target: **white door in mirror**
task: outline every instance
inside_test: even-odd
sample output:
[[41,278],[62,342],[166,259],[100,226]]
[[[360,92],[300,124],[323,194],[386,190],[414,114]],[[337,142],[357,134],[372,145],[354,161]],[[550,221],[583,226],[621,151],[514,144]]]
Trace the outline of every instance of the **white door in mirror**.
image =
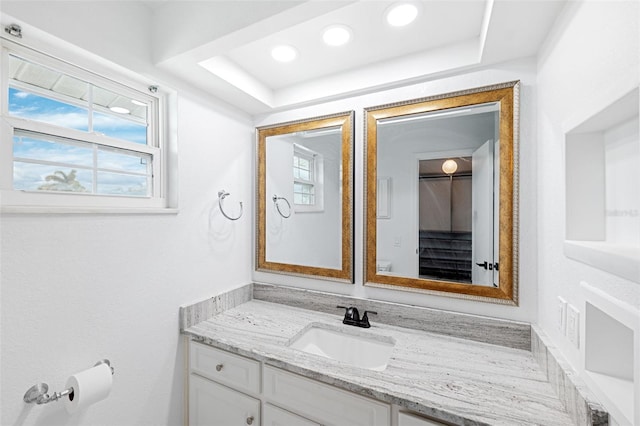
[[472,283],[478,285],[485,285],[490,286],[494,284],[493,270],[494,236],[493,224],[494,220],[494,194],[493,141],[489,140],[473,152],[472,159],[472,233],[473,237],[472,250]]

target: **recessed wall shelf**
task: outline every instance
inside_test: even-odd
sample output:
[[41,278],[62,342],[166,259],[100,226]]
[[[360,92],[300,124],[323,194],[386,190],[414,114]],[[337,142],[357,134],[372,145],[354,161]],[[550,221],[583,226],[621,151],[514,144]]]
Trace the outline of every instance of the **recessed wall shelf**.
[[566,133],[565,143],[566,173],[566,236],[563,253],[568,257],[640,284],[640,194],[637,189],[637,183],[640,179],[639,92],[637,87]]
[[618,424],[640,424],[640,311],[616,299],[583,281],[580,285],[585,297],[584,310],[584,338],[583,365],[585,382],[589,385],[606,409]]

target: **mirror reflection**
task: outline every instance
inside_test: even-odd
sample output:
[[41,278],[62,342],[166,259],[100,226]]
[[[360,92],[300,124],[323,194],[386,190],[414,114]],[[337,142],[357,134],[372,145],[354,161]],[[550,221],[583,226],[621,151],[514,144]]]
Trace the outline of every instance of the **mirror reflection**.
[[[385,119],[378,122],[378,152],[377,175],[387,177],[385,185],[398,187],[395,192],[391,192],[389,202],[397,206],[393,215],[377,216],[377,266],[380,273],[420,278],[461,282],[492,286],[498,280],[494,270],[494,248],[499,230],[494,228],[494,189],[498,189],[498,178],[495,173],[499,158],[494,155],[498,138],[498,103],[454,109],[445,114],[437,112],[414,115],[410,117]],[[408,203],[402,204],[403,191]]]
[[513,275],[513,199],[514,91],[516,82],[495,87],[479,89],[400,104],[367,109],[367,255],[366,282],[416,288],[515,301],[516,296]]
[[351,201],[351,189],[352,113],[335,116],[284,124],[258,129],[259,183],[258,269],[286,273],[309,275],[352,281]]
[[267,164],[266,193],[268,197],[273,194],[266,216],[267,239],[266,244],[266,262],[291,263],[324,268],[341,269],[341,177],[340,173],[341,157],[341,126],[274,136],[267,138]]

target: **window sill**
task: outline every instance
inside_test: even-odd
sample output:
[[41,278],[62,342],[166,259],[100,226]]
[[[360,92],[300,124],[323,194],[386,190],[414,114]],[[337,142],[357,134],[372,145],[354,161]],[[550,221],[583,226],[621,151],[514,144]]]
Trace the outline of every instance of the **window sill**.
[[180,212],[178,208],[173,208],[151,207],[147,208],[141,207],[93,207],[85,206],[81,207],[77,206],[2,206],[0,209],[0,214],[92,214],[121,215],[176,215]]

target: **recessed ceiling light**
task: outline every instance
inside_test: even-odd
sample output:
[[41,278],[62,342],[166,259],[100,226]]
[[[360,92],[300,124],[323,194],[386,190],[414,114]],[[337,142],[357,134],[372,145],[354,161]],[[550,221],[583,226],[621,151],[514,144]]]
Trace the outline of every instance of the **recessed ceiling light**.
[[418,10],[417,6],[411,3],[401,3],[394,5],[387,11],[386,15],[386,19],[389,25],[397,27],[405,26],[409,24],[415,20],[418,14]]
[[297,50],[291,46],[285,45],[280,45],[273,48],[271,52],[272,57],[277,61],[282,62],[290,62],[294,60],[297,56]]
[[326,28],[323,33],[323,39],[326,44],[332,46],[340,46],[346,44],[351,39],[352,33],[351,29],[344,25],[333,25]]
[[129,109],[122,107],[115,106],[108,108],[112,111],[121,114],[129,114],[130,112],[130,110]]

